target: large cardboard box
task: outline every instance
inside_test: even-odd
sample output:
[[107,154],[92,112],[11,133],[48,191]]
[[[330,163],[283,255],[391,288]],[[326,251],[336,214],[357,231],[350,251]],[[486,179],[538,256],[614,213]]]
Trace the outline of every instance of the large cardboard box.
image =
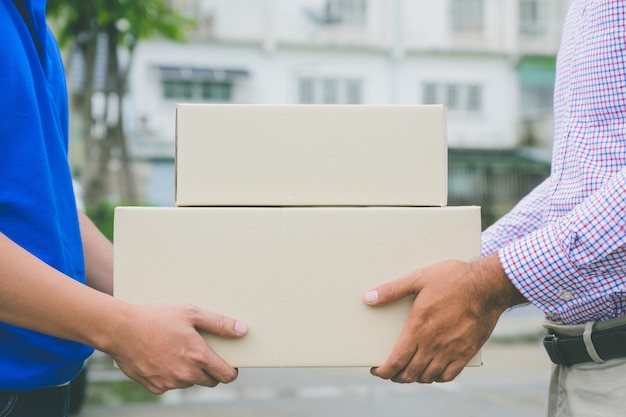
[[437,105],[428,106],[258,105],[181,104],[177,106],[176,181],[176,206],[187,206],[445,206],[447,202],[447,153],[445,108]]
[[[401,331],[413,300],[408,298],[387,307],[372,308],[361,300],[364,293],[375,286],[403,276],[420,267],[449,258],[470,260],[480,255],[480,212],[478,207],[416,208],[407,207],[361,208],[156,208],[118,207],[115,213],[115,296],[136,303],[191,303],[241,320],[249,325],[249,334],[240,339],[227,339],[211,336],[206,337],[215,351],[236,367],[378,366],[388,357]],[[479,365],[481,360],[478,354],[469,365]]]

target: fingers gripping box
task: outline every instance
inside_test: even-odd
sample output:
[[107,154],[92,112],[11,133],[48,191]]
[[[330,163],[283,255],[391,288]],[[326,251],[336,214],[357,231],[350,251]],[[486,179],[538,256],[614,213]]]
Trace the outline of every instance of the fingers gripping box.
[[[293,367],[378,366],[388,357],[401,331],[413,300],[409,297],[386,307],[369,307],[362,301],[363,294],[374,286],[402,277],[420,267],[445,259],[471,260],[480,256],[480,208],[474,207],[418,208],[414,207],[320,207],[162,208],[118,207],[115,214],[115,293],[118,298],[135,303],[189,303],[239,319],[248,324],[251,330],[244,338],[233,340],[206,335],[213,349],[235,367]],[[479,353],[468,365],[481,365]]]

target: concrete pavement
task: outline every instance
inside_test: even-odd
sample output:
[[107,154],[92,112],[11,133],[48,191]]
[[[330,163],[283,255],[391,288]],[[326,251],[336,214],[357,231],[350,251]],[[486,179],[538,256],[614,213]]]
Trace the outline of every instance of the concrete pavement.
[[171,392],[163,396],[159,404],[124,405],[100,407],[85,407],[83,417],[101,417],[114,415],[119,417],[166,416],[188,417],[211,416],[233,417],[296,416],[331,416],[351,417],[376,416],[413,417],[420,414],[441,416],[520,417],[540,416],[544,414],[550,365],[539,343],[520,343],[510,344],[490,342],[483,351],[484,365],[479,368],[467,368],[455,381],[445,384],[421,385],[417,384],[399,385],[370,376],[367,369],[242,369],[238,381],[215,389],[199,388]]
[[520,311],[506,315],[496,329],[492,338],[483,349],[483,367],[467,368],[455,381],[445,384],[422,385],[418,384],[403,385],[381,380],[370,375],[367,369],[241,369],[238,381],[212,389],[197,387],[169,392],[162,396],[159,403],[129,405],[87,406],[82,413],[82,417],[101,417],[114,415],[119,417],[166,416],[188,417],[205,416],[238,417],[292,416],[363,417],[385,416],[406,417],[418,415],[496,417],[539,417],[545,414],[550,363],[540,343],[541,317],[534,312]]
[[445,384],[422,385],[418,384],[402,385],[381,380],[370,375],[367,369],[241,369],[238,381],[212,389],[197,387],[169,392],[162,396],[159,403],[107,406],[87,406],[82,413],[82,417],[101,417],[114,415],[118,417],[201,416],[244,417],[286,416],[369,417],[379,416],[412,417],[416,415],[496,417],[539,417],[545,414],[550,363],[539,341],[509,343],[495,339],[487,343],[483,351],[484,366],[477,368],[467,368],[455,381]]

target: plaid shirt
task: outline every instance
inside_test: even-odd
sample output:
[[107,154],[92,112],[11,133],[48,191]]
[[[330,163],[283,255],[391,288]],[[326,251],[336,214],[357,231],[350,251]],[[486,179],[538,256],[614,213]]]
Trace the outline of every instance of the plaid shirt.
[[626,23],[626,0],[573,0],[567,17],[557,62],[557,74],[555,90],[555,131],[551,176],[528,195],[508,214],[483,233],[483,256],[498,251],[501,264],[512,282],[525,297],[546,314],[547,318],[567,324],[579,324],[590,320],[599,321],[626,315]]

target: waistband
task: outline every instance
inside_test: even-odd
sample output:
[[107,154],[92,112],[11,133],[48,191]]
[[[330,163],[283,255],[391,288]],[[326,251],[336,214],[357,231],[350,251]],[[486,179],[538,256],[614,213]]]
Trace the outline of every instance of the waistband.
[[552,362],[558,365],[568,366],[579,363],[591,362],[602,363],[610,359],[626,357],[626,317],[621,317],[601,322],[589,322],[579,325],[566,325],[547,321],[543,324],[547,331],[544,337],[543,344]]

